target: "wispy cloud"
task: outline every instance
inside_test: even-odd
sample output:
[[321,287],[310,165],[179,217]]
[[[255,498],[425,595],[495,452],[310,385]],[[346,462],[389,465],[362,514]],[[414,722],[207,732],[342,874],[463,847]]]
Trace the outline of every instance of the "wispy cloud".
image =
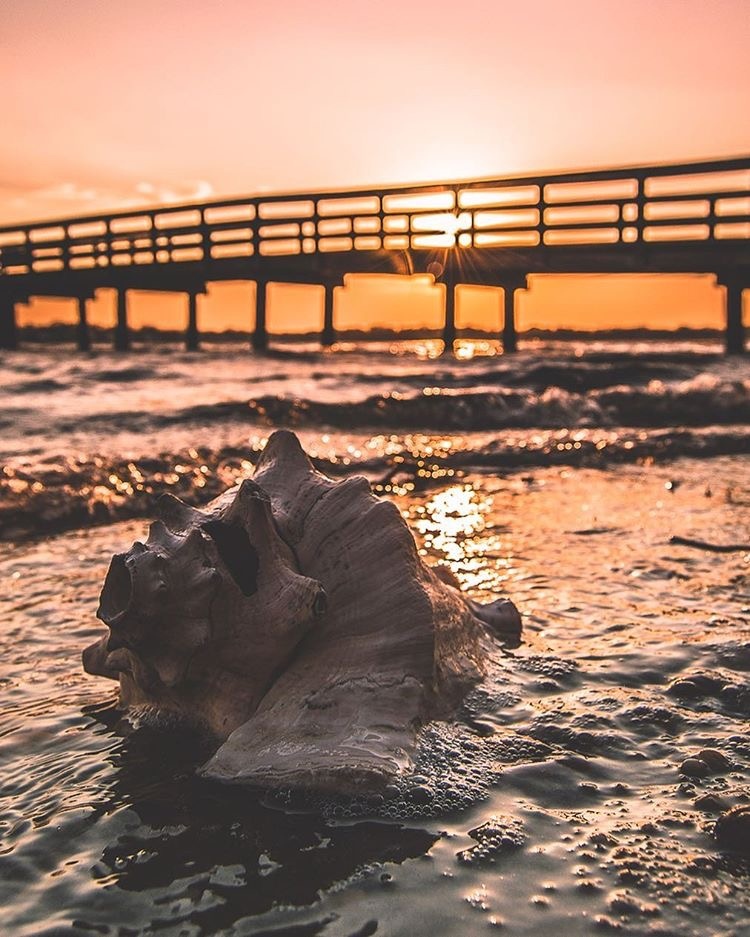
[[138,194],[151,201],[158,203],[170,203],[190,201],[197,201],[209,199],[215,192],[212,186],[208,181],[199,180],[199,181],[184,183],[177,186],[156,184],[146,181],[137,183],[135,190]]
[[207,200],[215,193],[212,185],[204,180],[192,180],[171,184],[144,180],[128,186],[97,186],[83,185],[74,181],[64,181],[49,185],[27,187],[0,182],[0,218],[12,216],[9,221],[58,214],[77,214],[120,209],[141,208],[145,206]]

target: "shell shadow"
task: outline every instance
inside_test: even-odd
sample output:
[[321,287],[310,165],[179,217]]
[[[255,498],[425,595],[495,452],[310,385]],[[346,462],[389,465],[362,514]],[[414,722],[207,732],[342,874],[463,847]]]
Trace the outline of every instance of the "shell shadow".
[[210,751],[210,744],[177,727],[167,732],[147,726],[132,727],[113,705],[88,707],[83,711],[120,739],[108,757],[115,773],[100,811],[105,815],[124,808],[136,815],[134,824],[106,845],[91,875],[128,892],[140,893],[155,906],[155,917],[168,894],[170,903],[182,897],[191,908],[184,918],[205,933],[222,932],[241,918],[261,914],[278,905],[311,906],[324,891],[365,868],[384,863],[400,863],[426,854],[440,836],[436,832],[410,825],[364,819],[350,824],[332,823],[316,813],[278,809],[260,789],[227,786],[197,777],[195,769]]

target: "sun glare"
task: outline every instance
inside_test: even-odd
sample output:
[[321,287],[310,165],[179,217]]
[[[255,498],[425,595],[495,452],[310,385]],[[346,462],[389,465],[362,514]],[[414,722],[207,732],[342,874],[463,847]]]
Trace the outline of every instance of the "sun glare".
[[471,215],[467,212],[461,212],[460,214],[452,213],[446,213],[440,217],[439,226],[445,234],[455,236],[469,228],[471,224]]

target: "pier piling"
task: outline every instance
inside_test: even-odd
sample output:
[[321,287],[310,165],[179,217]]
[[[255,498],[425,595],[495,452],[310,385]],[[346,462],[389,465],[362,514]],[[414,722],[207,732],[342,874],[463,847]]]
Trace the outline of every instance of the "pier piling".
[[502,336],[504,354],[511,354],[517,351],[516,297],[516,291],[526,288],[526,277],[520,279],[506,280],[503,285],[504,299],[504,310]]
[[18,345],[18,332],[14,299],[10,296],[4,297],[0,296],[0,349],[9,350],[17,349]]
[[256,280],[256,298],[255,321],[254,329],[251,342],[253,350],[257,352],[261,352],[266,350],[268,346],[268,340],[266,320],[267,290],[268,283],[263,280]]
[[743,317],[743,283],[739,280],[730,278],[724,283],[725,291],[726,316],[725,333],[725,350],[728,355],[742,355],[745,351],[745,341]]
[[334,344],[336,337],[334,323],[334,286],[331,282],[325,285],[324,304],[324,319],[320,342],[323,347],[330,347]]
[[130,347],[130,335],[128,321],[128,311],[127,290],[123,288],[117,289],[117,312],[114,333],[114,349],[117,351],[127,351]]
[[445,312],[443,332],[443,338],[444,346],[443,353],[447,354],[452,352],[456,337],[455,311],[456,299],[456,284],[452,277],[444,279],[445,293]]
[[196,290],[189,290],[187,294],[188,298],[188,318],[187,327],[185,335],[185,349],[192,352],[200,349],[200,339],[197,321],[197,298],[199,294]]
[[87,296],[77,296],[77,321],[76,332],[77,346],[80,351],[90,351],[91,345],[90,332],[87,315]]

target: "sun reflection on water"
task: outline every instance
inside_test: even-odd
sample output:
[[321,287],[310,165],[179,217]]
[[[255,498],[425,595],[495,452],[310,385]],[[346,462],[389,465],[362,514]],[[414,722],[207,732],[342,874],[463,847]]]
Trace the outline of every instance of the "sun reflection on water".
[[492,527],[486,520],[492,505],[492,496],[480,495],[472,484],[456,484],[437,492],[423,505],[416,506],[410,520],[422,544],[419,553],[426,558],[448,565],[466,590],[491,589],[504,579],[512,566],[512,554],[501,535],[502,531]]

